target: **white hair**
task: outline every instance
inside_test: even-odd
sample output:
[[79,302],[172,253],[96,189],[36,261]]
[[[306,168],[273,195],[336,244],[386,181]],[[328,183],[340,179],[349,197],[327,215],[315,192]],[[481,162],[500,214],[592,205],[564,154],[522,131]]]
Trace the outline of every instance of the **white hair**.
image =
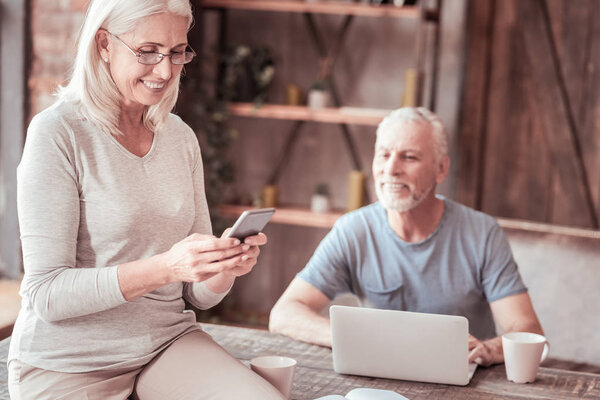
[[378,137],[382,132],[390,130],[397,130],[403,124],[409,122],[416,122],[418,121],[426,123],[431,127],[434,140],[436,161],[440,161],[443,156],[448,156],[448,134],[442,122],[436,114],[424,107],[403,107],[393,111],[383,119],[383,120],[378,126],[376,133]]
[[[118,36],[131,31],[142,18],[166,12],[187,18],[189,31],[193,21],[189,0],[93,0],[88,8],[84,22],[79,35],[77,51],[70,81],[65,87],[59,87],[57,94],[60,99],[80,104],[83,115],[101,129],[111,134],[121,134],[118,126],[121,108],[120,106],[121,94],[112,78],[107,64],[103,62],[94,39],[100,27]],[[145,109],[143,116],[144,126],[153,132],[162,125],[177,101],[179,89],[179,76],[159,102]]]

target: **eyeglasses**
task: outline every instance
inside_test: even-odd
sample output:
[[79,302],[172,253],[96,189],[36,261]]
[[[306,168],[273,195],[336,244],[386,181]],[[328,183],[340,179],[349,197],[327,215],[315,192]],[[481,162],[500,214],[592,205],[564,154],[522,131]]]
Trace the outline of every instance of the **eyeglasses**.
[[133,49],[117,36],[109,32],[109,34],[119,40],[131,53],[137,57],[139,63],[146,65],[155,65],[161,62],[164,57],[169,57],[172,64],[181,65],[191,62],[196,55],[193,49],[191,49],[181,52],[173,52],[170,54],[166,54],[155,52],[136,51]]

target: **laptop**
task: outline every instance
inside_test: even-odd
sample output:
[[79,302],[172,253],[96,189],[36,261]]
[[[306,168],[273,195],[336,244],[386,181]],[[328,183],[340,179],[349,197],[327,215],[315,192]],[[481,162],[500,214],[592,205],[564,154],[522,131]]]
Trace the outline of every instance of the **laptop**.
[[465,317],[345,306],[334,305],[329,308],[332,333],[332,349],[334,370],[338,373],[446,384],[463,385],[468,384],[476,368],[476,364],[468,364],[468,321]]

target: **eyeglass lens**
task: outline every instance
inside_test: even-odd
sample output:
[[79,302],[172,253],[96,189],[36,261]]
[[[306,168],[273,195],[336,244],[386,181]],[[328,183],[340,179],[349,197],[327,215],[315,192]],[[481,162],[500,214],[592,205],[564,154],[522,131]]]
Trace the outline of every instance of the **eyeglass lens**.
[[[169,55],[172,63],[177,65],[186,64],[192,61],[195,55],[194,53],[189,51],[174,53]],[[165,56],[159,53],[149,52],[144,53],[140,53],[138,59],[140,63],[150,65],[159,63]]]

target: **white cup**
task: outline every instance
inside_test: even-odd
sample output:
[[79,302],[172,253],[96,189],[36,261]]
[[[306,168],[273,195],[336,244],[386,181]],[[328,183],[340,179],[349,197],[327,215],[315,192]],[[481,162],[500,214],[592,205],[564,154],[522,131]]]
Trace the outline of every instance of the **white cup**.
[[539,334],[524,332],[510,332],[502,335],[502,341],[507,379],[516,383],[527,383],[535,380],[540,363],[546,359],[550,349],[549,343],[545,337]]
[[262,356],[251,359],[250,362],[251,369],[270,383],[276,388],[288,399],[290,399],[294,375],[297,362],[292,358],[280,356]]

